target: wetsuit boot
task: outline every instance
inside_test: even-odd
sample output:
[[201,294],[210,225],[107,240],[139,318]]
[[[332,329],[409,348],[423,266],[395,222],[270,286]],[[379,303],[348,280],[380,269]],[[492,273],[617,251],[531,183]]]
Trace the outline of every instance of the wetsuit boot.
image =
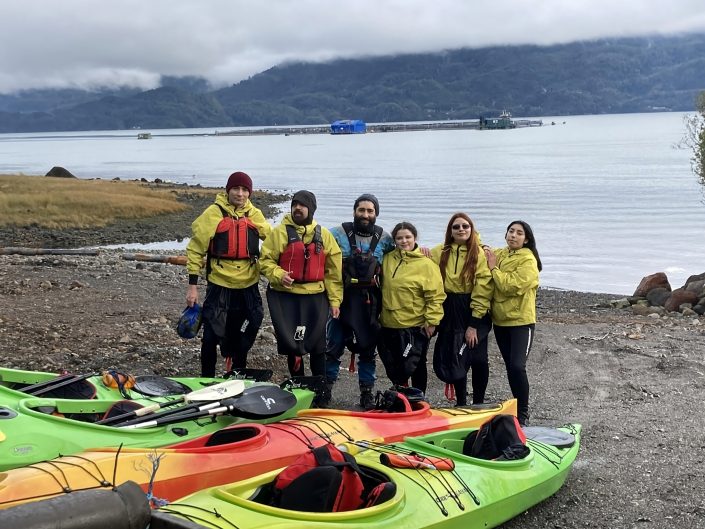
[[367,411],[374,409],[376,404],[375,402],[375,398],[373,394],[373,386],[364,384],[360,384],[360,407]]
[[321,390],[321,394],[316,397],[313,403],[314,407],[321,408],[329,408],[332,398],[332,393],[333,383],[326,382]]

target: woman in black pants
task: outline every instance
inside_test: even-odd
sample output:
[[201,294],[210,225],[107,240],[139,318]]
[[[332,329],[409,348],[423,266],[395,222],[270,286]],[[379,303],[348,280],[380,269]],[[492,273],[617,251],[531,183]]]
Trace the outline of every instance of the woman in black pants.
[[431,257],[439,266],[444,282],[444,289],[447,296],[443,306],[444,316],[439,326],[434,350],[433,363],[434,370],[439,379],[446,383],[446,397],[450,400],[456,400],[457,407],[467,405],[467,371],[472,368],[472,404],[483,404],[489,376],[487,338],[492,325],[489,313],[493,289],[492,276],[487,264],[485,255],[480,246],[479,237],[469,216],[460,212],[454,214],[448,222],[444,242],[431,249]]
[[529,417],[529,385],[526,369],[526,361],[533,342],[536,318],[536,294],[539,283],[539,273],[542,267],[532,229],[526,222],[519,220],[510,223],[505,234],[506,247],[494,250],[484,247],[487,261],[494,281],[494,291],[491,311],[496,341],[505,363],[510,387],[513,395],[518,400],[518,418],[521,425],[526,425]]

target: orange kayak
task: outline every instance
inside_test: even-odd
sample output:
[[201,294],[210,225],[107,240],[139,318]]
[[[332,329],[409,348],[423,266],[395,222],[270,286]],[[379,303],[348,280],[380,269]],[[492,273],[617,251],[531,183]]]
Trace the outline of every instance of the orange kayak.
[[161,500],[172,501],[205,488],[216,486],[251,477],[289,464],[303,452],[329,442],[336,444],[366,440],[389,443],[403,440],[405,436],[426,434],[439,431],[478,426],[496,414],[516,414],[516,401],[512,399],[500,404],[458,408],[432,408],[425,402],[416,403],[411,411],[395,413],[333,410],[301,410],[295,418],[267,425],[248,423],[234,425],[196,439],[162,448],[100,448],[0,473],[0,509],[73,491],[116,486],[130,480],[139,484],[157,506]]

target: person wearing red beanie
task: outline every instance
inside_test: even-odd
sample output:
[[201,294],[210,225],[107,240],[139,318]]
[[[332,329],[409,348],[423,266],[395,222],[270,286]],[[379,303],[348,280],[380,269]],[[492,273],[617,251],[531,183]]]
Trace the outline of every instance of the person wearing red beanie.
[[[271,233],[271,227],[260,210],[250,202],[253,186],[250,176],[238,170],[230,175],[225,186],[225,192],[218,193],[214,201],[192,224],[192,236],[187,246],[189,282],[186,299],[189,308],[198,303],[198,279],[202,274],[207,283],[202,313],[203,333],[201,348],[201,377],[214,377],[217,363],[217,349],[219,345],[221,355],[226,358],[226,371],[245,368],[248,353],[254,343],[264,315],[262,299],[259,290],[259,243]],[[205,258],[206,266],[201,266]]]

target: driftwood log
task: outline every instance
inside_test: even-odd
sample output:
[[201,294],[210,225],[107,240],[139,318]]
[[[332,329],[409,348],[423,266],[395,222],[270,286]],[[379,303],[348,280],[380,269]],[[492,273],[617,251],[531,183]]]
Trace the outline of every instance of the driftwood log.
[[176,256],[138,253],[124,253],[122,256],[124,260],[137,261],[152,262],[165,263],[185,266],[187,263],[187,257],[182,255]]

